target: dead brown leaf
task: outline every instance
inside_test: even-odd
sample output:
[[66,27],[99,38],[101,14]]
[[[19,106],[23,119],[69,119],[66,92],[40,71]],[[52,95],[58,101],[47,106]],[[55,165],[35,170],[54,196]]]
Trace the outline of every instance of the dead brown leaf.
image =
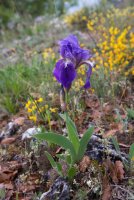
[[6,191],[6,196],[5,200],[11,200],[11,199],[13,196],[14,191],[11,189],[10,189]]
[[20,126],[24,124],[24,122],[25,118],[23,117],[19,117],[13,121],[15,122],[13,123],[20,125]]
[[110,128],[112,129],[116,129],[118,132],[123,133],[123,130],[124,126],[122,122],[117,122],[119,123],[114,123],[110,124]]
[[83,123],[83,122],[87,117],[87,113],[86,112],[82,112],[81,115],[77,116],[76,115],[75,121],[75,123],[78,127],[78,125]]
[[35,92],[29,94],[35,99],[37,99],[41,97],[40,94],[41,93],[33,93]]
[[95,133],[100,133],[102,129],[101,127],[96,127],[94,130]]
[[12,190],[14,189],[14,187],[11,181],[8,183],[4,183],[4,185],[5,189]]
[[94,96],[90,96],[90,98],[88,97],[85,98],[85,103],[88,108],[99,108],[100,107],[100,103],[97,97],[93,95]]
[[88,156],[84,156],[82,160],[79,165],[79,168],[80,172],[85,172],[88,167],[90,166],[91,162],[90,158]]
[[103,192],[102,196],[102,200],[109,200],[111,196],[111,187],[110,186],[108,177],[106,175],[103,177],[102,188]]
[[103,163],[106,169],[106,172],[109,173],[110,177],[112,178],[113,182],[118,183],[118,179],[115,171],[114,163],[109,159],[108,159],[103,162]]
[[101,112],[97,110],[93,110],[93,111],[90,117],[93,119],[101,119],[102,113]]
[[26,181],[25,182],[20,184],[19,186],[18,184],[19,191],[28,192],[29,192],[38,188],[39,186],[39,178],[40,178],[38,174],[30,174],[26,179]]
[[10,138],[6,138],[1,141],[1,144],[4,145],[8,145],[13,143],[16,139],[17,138],[11,137]]
[[105,168],[106,166],[107,173],[108,171],[111,178],[114,183],[118,183],[121,179],[122,181],[124,177],[124,172],[125,174],[123,167],[123,165],[121,161],[117,161],[114,163],[109,159],[107,159],[104,163]]
[[57,121],[53,121],[55,120],[51,121],[50,122],[51,128],[56,129],[58,128],[58,124]]
[[113,109],[113,105],[112,105],[109,103],[104,103],[103,106],[103,111],[106,115],[110,115],[110,113],[111,113]]
[[15,176],[18,172],[18,169],[22,166],[16,161],[13,161],[6,163],[6,165],[2,164],[0,166],[0,183],[9,183]]
[[124,133],[124,126],[123,122],[117,122],[119,123],[115,122],[111,122],[113,123],[110,123],[110,127],[109,128],[111,129],[106,132],[105,133],[104,137],[107,137],[115,135],[117,133],[121,134]]
[[6,171],[2,170],[4,171],[0,171],[0,183],[11,180],[12,178],[13,180],[13,178],[17,173],[19,171],[15,170],[17,171],[5,170]]
[[17,170],[21,168],[22,166],[22,164],[17,162],[18,161],[11,161],[6,163],[9,165],[9,169],[12,170]]
[[21,184],[18,188],[20,189],[18,190],[25,193],[28,192],[35,190],[39,187],[39,185],[33,184],[32,185],[26,184]]
[[103,136],[105,138],[115,135],[117,131],[117,129],[112,129],[114,130],[110,130],[106,132],[105,133]]
[[3,169],[0,165],[0,183],[10,180],[13,174],[11,170],[8,169],[3,167]]
[[125,174],[123,165],[121,161],[116,161],[115,164],[116,171],[117,173],[117,177],[119,180],[123,180],[124,178],[124,174]]

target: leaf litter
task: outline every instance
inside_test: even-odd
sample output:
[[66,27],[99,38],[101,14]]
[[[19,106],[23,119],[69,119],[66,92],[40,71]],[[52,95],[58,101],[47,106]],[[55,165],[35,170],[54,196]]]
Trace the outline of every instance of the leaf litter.
[[[73,185],[69,188],[69,192],[70,198],[75,199],[76,196],[75,191],[76,185],[80,194],[77,196],[82,195],[80,188],[86,189],[86,193],[84,198],[97,199],[101,198],[104,200],[112,199],[116,199],[114,193],[121,183],[127,184],[126,179],[126,170],[125,170],[122,158],[119,154],[114,154],[115,152],[114,147],[107,138],[111,135],[117,135],[120,143],[121,140],[121,149],[125,148],[126,153],[128,151],[129,143],[122,141],[121,137],[125,138],[125,133],[121,131],[120,126],[115,124],[109,123],[109,131],[106,125],[107,119],[109,122],[109,116],[114,117],[111,111],[114,105],[103,105],[108,108],[104,112],[100,104],[95,102],[99,100],[95,100],[94,108],[88,106],[84,112],[76,117],[76,123],[81,136],[88,125],[89,121],[95,124],[95,129],[98,135],[93,135],[88,145],[86,153],[81,162],[78,164],[79,172],[74,181]],[[45,150],[37,149],[33,148],[29,145],[35,145],[30,138],[25,139],[25,141],[22,140],[22,136],[24,132],[33,127],[33,125],[26,117],[17,119],[17,118],[12,121],[13,124],[18,124],[19,126],[15,130],[14,134],[3,134],[4,136],[1,142],[1,159],[2,161],[0,165],[0,183],[2,188],[6,190],[6,194],[8,199],[14,199],[16,195],[16,188],[18,193],[19,199],[32,199],[37,192],[44,194],[44,191],[51,191],[50,187],[54,187],[57,175],[58,174],[52,173],[48,173],[50,169],[50,166],[44,155],[42,154]],[[52,125],[57,125],[60,132],[60,126],[58,125],[58,121],[52,121]],[[62,152],[62,149],[57,148],[53,151],[53,155],[55,155],[55,152]],[[119,196],[124,195],[123,190],[121,185]],[[7,130],[4,122],[2,130]],[[100,119],[96,124],[96,118]],[[97,106],[98,113],[95,111]],[[47,146],[41,147],[42,148],[48,148]],[[114,130],[110,130],[112,126]],[[105,176],[103,176],[104,170],[105,172]],[[126,154],[122,154],[123,157]],[[128,176],[127,180],[129,180],[129,176]],[[61,126],[61,131],[63,129]],[[105,133],[102,135],[103,131]],[[93,101],[94,103],[94,96]],[[19,123],[14,122],[15,121]],[[129,186],[128,189],[129,192]],[[131,192],[131,186],[130,189]]]

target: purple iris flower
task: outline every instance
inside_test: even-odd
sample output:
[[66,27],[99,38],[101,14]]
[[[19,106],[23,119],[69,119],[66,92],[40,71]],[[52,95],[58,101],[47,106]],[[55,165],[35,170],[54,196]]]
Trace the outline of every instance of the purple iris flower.
[[83,64],[87,64],[89,67],[89,69],[87,71],[87,75],[86,82],[84,86],[85,90],[86,89],[90,87],[90,78],[92,71],[93,63],[87,60],[92,57],[91,53],[87,50],[81,48],[78,41],[77,37],[74,35],[69,35],[69,36],[59,42],[60,48],[60,53],[62,57],[62,59],[58,60],[53,71],[53,75],[56,77],[57,81],[63,85],[66,89],[68,89],[70,88],[73,81],[76,77],[77,73],[76,72],[77,68]]

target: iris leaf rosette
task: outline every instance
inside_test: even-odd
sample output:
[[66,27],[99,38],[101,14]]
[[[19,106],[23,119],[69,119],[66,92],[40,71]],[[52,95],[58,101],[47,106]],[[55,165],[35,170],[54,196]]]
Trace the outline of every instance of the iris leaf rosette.
[[87,89],[90,87],[90,77],[92,73],[92,68],[94,64],[88,60],[92,57],[92,56],[89,50],[82,49],[79,44],[77,37],[74,35],[69,35],[69,36],[59,42],[60,48],[60,54],[62,58],[59,60],[57,62],[53,71],[53,75],[54,75],[58,82],[62,84],[64,88],[66,88],[68,91],[70,88],[72,83],[76,77],[77,75],[77,68],[84,64],[88,65],[87,75],[85,85],[83,86],[86,90]]

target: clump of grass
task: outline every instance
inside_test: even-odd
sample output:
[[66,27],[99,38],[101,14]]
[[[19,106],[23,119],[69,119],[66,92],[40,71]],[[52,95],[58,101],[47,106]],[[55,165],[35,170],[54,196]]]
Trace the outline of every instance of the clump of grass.
[[35,59],[34,57],[32,64],[29,66],[24,63],[20,63],[12,66],[8,66],[2,69],[0,69],[0,104],[6,108],[10,113],[14,113],[17,112],[21,104],[27,99],[29,94],[33,92],[38,93],[40,93],[44,95],[55,85],[53,85],[52,76],[52,71],[54,63],[53,59],[49,59],[49,63],[45,63],[43,59],[41,61],[37,56]]
[[133,120],[134,118],[134,109],[128,108],[127,109],[127,115],[129,120]]

